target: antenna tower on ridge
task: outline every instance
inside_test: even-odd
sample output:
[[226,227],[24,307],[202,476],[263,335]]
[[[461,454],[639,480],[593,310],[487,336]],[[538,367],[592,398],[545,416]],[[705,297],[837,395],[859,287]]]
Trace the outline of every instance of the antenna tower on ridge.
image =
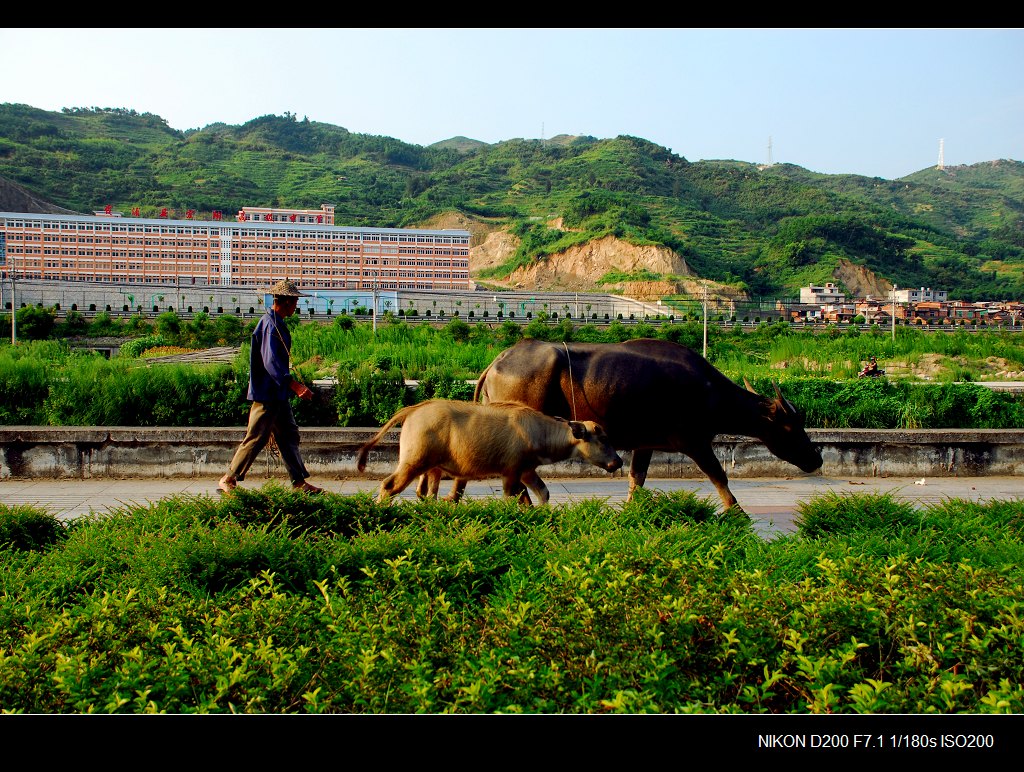
[[944,170],[944,139],[939,139],[939,150],[937,168],[939,171]]
[[767,154],[767,166],[773,165],[772,148],[772,139],[770,135],[768,139]]

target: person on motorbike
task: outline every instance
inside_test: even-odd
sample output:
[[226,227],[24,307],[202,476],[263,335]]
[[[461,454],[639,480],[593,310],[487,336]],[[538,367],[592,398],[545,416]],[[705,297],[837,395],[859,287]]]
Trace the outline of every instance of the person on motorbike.
[[868,377],[877,376],[879,372],[877,361],[875,356],[870,356],[868,362],[860,373],[860,377]]

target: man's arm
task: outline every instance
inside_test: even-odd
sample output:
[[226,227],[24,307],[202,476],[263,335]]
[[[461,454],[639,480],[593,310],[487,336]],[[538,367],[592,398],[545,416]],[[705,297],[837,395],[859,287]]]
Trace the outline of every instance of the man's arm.
[[311,399],[314,393],[306,386],[300,382],[292,378],[289,382],[289,387],[299,398],[307,400]]
[[292,379],[289,368],[289,352],[274,325],[270,324],[264,329],[260,349],[264,367],[269,377],[279,385],[291,388]]
[[288,388],[301,399],[308,400],[312,398],[313,394],[311,390],[303,384],[292,377],[289,366],[289,353],[279,332],[275,327],[266,331],[261,349],[266,370],[269,376],[277,383]]

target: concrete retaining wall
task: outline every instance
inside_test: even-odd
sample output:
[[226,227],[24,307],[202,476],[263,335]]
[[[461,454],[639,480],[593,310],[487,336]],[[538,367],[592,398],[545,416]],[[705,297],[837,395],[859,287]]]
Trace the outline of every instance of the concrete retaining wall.
[[[244,428],[72,427],[0,426],[0,478],[51,478],[56,479],[210,477],[222,474],[244,433]],[[822,474],[829,476],[873,477],[878,476],[923,477],[1024,475],[1024,430],[812,430],[808,432],[823,454]],[[397,458],[398,429],[390,431],[370,455],[366,473],[356,471],[356,456],[361,445],[377,432],[370,428],[302,428],[302,455],[312,475],[327,478],[382,477],[391,472]],[[716,452],[729,477],[785,477],[803,474],[798,469],[774,457],[758,440],[722,434],[716,442]],[[700,478],[704,476],[686,456],[655,452],[649,473],[651,477]],[[541,467],[542,477],[607,476],[606,472],[578,461]],[[248,475],[250,479],[285,476],[280,459],[264,451]],[[622,453],[626,466],[616,475],[625,476],[631,454]]]

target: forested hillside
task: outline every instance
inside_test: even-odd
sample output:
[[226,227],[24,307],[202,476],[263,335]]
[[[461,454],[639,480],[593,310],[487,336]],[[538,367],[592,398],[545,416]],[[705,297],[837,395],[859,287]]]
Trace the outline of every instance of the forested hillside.
[[317,208],[323,203],[335,204],[338,225],[415,226],[447,213],[459,213],[489,230],[507,230],[516,246],[504,261],[473,278],[497,278],[575,246],[609,236],[637,245],[664,245],[675,251],[698,276],[739,287],[754,295],[795,295],[801,286],[835,280],[840,262],[852,263],[901,286],[926,286],[948,290],[951,297],[967,300],[1024,299],[1024,163],[1002,159],[973,166],[922,170],[900,180],[820,174],[784,163],[766,167],[734,160],[690,162],[682,155],[637,137],[561,136],[546,140],[513,139],[490,145],[460,136],[425,148],[385,136],[363,135],[289,114],[260,116],[238,127],[217,122],[185,133],[171,129],[161,117],[127,109],[91,108],[49,112],[23,105],[0,104],[0,176],[58,207],[87,213],[108,204],[127,213],[137,206],[142,216],[155,216],[166,207],[174,217],[193,209],[201,220],[218,211],[229,217],[244,205]]

